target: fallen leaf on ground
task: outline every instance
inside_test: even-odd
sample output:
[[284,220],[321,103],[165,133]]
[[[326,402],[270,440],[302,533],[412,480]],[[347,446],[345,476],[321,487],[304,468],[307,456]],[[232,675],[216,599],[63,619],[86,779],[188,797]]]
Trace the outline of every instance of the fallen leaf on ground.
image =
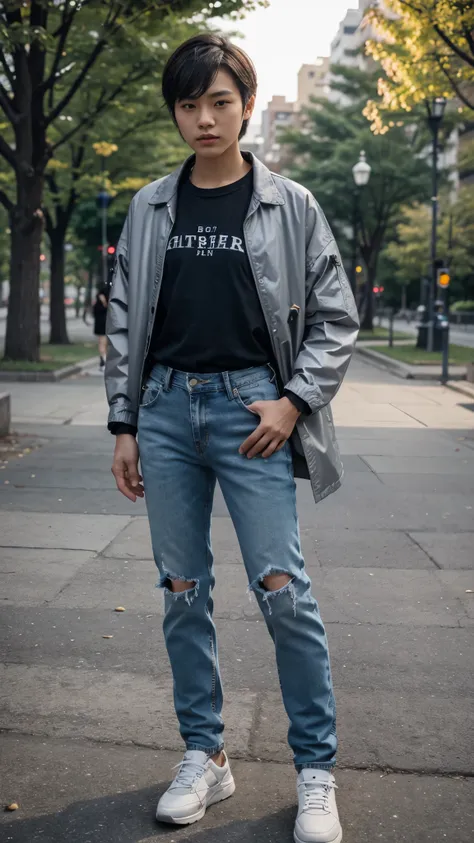
[[112,639],[113,637],[113,635],[103,635],[102,637],[105,639]]
[[124,612],[125,610],[125,608],[120,606],[118,607],[116,607],[114,611],[117,612]]
[[13,802],[8,805],[5,806],[5,810],[8,811],[15,811],[19,809],[19,805],[15,802]]

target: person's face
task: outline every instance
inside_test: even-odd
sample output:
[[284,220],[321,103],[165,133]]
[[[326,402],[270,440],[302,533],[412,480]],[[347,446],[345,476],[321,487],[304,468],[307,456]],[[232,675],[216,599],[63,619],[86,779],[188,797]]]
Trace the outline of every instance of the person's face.
[[175,106],[175,118],[182,137],[198,156],[209,158],[219,157],[232,145],[236,142],[240,133],[243,120],[251,117],[256,97],[252,96],[244,111],[240,93],[232,76],[227,70],[220,70],[210,87],[200,98],[179,100]]

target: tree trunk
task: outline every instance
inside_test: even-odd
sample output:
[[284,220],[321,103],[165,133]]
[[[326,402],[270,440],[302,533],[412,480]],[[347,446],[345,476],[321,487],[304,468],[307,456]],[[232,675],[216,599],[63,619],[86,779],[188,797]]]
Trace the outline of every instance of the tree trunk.
[[402,287],[401,294],[401,309],[403,312],[407,310],[407,288],[404,284]]
[[43,182],[42,174],[29,170],[26,174],[20,173],[17,178],[17,203],[11,214],[11,241],[10,286],[5,343],[5,358],[15,360],[37,362],[39,358],[40,314],[39,298],[40,252],[43,223],[43,215],[41,209]]
[[50,232],[51,256],[50,297],[50,343],[59,344],[69,344],[69,340],[67,331],[66,310],[64,301],[65,287],[64,275],[65,263],[65,253],[64,249],[65,237],[65,230],[57,227]]

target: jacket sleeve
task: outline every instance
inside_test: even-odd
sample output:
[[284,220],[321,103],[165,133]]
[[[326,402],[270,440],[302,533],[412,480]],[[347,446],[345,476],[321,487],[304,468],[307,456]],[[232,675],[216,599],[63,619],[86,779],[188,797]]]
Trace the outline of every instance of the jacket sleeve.
[[309,195],[306,213],[306,301],[304,338],[295,362],[292,379],[284,386],[306,402],[314,414],[333,399],[347,370],[358,334],[359,322],[354,298],[332,232],[322,211],[315,199]]
[[108,347],[105,371],[105,382],[107,397],[110,409],[108,420],[108,427],[118,422],[136,426],[137,422],[137,413],[131,409],[131,404],[128,387],[128,248],[132,211],[131,205],[117,246],[116,259],[107,313],[106,331],[108,339]]

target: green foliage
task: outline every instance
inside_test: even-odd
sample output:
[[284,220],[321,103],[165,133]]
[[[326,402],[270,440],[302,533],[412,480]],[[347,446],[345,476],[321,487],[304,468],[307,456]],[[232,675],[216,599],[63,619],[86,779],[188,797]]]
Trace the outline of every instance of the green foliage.
[[454,302],[451,306],[451,311],[461,313],[465,312],[474,313],[474,300],[465,300],[463,301],[458,301]]
[[[372,350],[409,365],[441,364],[442,358],[442,352],[429,352],[423,349],[419,349],[414,345],[402,345],[393,347],[383,346],[367,346]],[[474,349],[458,345],[450,344],[449,349],[449,363],[453,365],[461,365],[473,361],[474,357]]]
[[373,3],[367,14],[377,37],[367,43],[367,53],[380,63],[385,75],[379,81],[377,96],[372,98],[367,105],[366,114],[375,132],[387,132],[392,111],[402,111],[409,112],[426,98],[435,96],[456,97],[459,109],[467,114],[474,109],[473,85],[474,79],[474,5],[472,0],[419,0],[415,3],[404,0],[384,0],[384,3]]
[[64,345],[45,344],[40,347],[40,358],[38,362],[4,360],[0,360],[0,371],[27,371],[31,372],[52,371],[84,361],[95,356],[96,352],[96,346],[94,342]]
[[358,208],[358,247],[366,264],[375,272],[379,256],[388,232],[403,205],[428,198],[430,186],[428,163],[420,154],[427,141],[427,129],[423,121],[415,122],[413,131],[407,132],[403,119],[394,117],[392,130],[388,135],[374,136],[362,112],[367,101],[376,89],[378,75],[340,66],[333,69],[338,78],[335,87],[349,98],[344,105],[321,99],[308,109],[306,127],[283,134],[283,140],[290,145],[293,164],[291,175],[310,189],[321,204],[337,236],[346,257],[350,254],[353,217],[353,198],[355,190],[352,168],[358,161],[360,151],[365,150],[368,162],[372,168],[369,184],[360,190]]
[[[453,297],[462,296],[467,297],[474,294],[474,197],[470,188],[466,186],[460,189],[456,201],[452,204],[448,194],[441,194],[439,221],[437,232],[437,252],[439,257],[450,269],[452,279],[449,292]],[[430,277],[431,209],[429,205],[417,204],[417,206],[402,208],[403,218],[396,227],[395,237],[387,246],[384,253],[394,268],[394,277],[398,284],[408,284],[419,281],[422,276]]]

